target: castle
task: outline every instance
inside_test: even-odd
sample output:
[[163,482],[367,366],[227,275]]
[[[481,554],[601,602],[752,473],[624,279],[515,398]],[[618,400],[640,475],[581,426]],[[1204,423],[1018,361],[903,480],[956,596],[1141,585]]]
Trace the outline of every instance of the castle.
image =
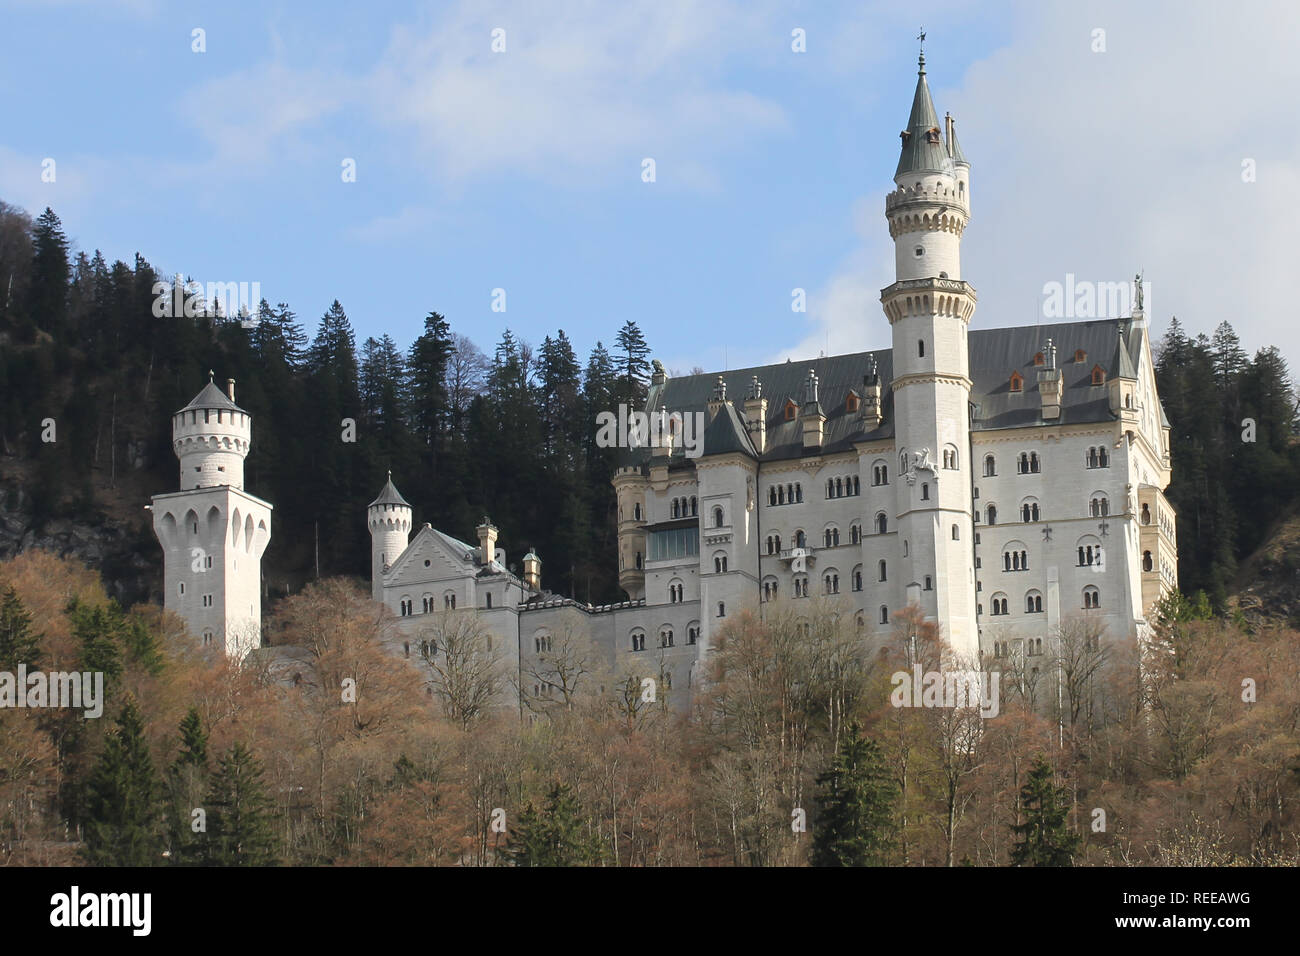
[[[1130,317],[970,331],[977,293],[961,274],[960,243],[970,216],[970,168],[949,115],[940,125],[928,88],[923,57],[885,215],[895,245],[896,281],[880,292],[892,349],[672,379],[655,362],[645,412],[704,416],[702,448],[692,457],[670,443],[623,450],[616,471],[619,583],[629,600],[597,608],[543,591],[541,559],[531,552],[522,557],[522,577],[509,570],[494,526],[485,518],[472,545],[425,525],[415,531],[412,510],[390,478],[366,512],[372,540],[372,596],[395,613],[408,656],[431,614],[473,610],[528,696],[549,693],[532,675],[558,632],[585,631],[611,667],[654,672],[673,704],[687,702],[712,631],[741,609],[827,596],[838,601],[861,634],[888,633],[895,613],[912,604],[941,625],[951,647],[968,660],[1051,655],[1052,637],[1066,620],[1085,619],[1114,642],[1142,641],[1154,602],[1177,585],[1175,513],[1162,492],[1170,481],[1169,426],[1157,395],[1152,350],[1140,292]],[[154,498],[154,525],[166,552],[167,607],[184,616],[192,632],[238,656],[256,644],[258,562],[269,536],[270,505],[242,492],[242,460],[249,446],[248,415],[211,383],[173,421],[183,491]]]

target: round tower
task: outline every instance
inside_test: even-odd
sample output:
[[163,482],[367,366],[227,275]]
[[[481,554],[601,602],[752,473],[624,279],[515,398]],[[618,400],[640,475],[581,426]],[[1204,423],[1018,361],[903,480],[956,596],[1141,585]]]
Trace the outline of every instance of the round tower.
[[886,196],[886,216],[896,248],[896,281],[881,291],[881,302],[892,329],[896,449],[902,481],[897,482],[898,535],[908,546],[903,582],[910,582],[908,600],[918,602],[928,618],[939,621],[952,648],[973,661],[978,649],[974,569],[970,445],[970,381],[967,333],[976,302],[975,290],[961,278],[960,242],[969,219],[969,164],[956,140],[955,125],[948,115],[941,130],[928,87],[922,52],[914,98],[894,178],[897,189]]
[[227,379],[227,392],[223,393],[214,383],[209,371],[209,382],[196,397],[173,417],[173,448],[180,462],[180,490],[185,491],[200,488],[227,486],[242,490],[244,477],[244,461],[251,444],[251,416],[234,402],[234,379]]
[[372,540],[372,598],[381,602],[383,591],[383,574],[407,548],[412,522],[412,509],[394,486],[389,470],[387,482],[376,500],[369,505],[367,511],[368,526]]

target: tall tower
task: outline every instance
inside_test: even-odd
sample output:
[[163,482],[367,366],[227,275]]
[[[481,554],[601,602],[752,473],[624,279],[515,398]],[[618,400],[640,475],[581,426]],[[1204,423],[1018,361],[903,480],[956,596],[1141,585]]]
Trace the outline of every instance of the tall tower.
[[922,51],[914,98],[894,179],[898,189],[886,196],[886,216],[896,249],[896,281],[881,291],[881,302],[892,329],[896,447],[900,456],[900,480],[897,484],[898,534],[907,544],[903,570],[908,603],[918,603],[928,617],[937,620],[954,651],[973,660],[979,651],[974,574],[969,402],[971,389],[966,332],[977,301],[974,289],[960,277],[960,239],[969,220],[969,165],[957,142],[951,116],[941,131],[927,83]]
[[243,465],[251,444],[251,416],[234,402],[234,379],[228,379],[226,394],[210,380],[198,395],[173,417],[173,446],[180,463],[180,492],[152,496],[153,527],[164,551],[164,608],[181,616],[198,645],[216,650],[238,661],[261,644],[261,558],[270,539],[272,505],[243,491]]
[[367,508],[367,521],[372,540],[372,599],[382,602],[383,594],[383,575],[387,570],[407,548],[412,524],[412,508],[399,493],[392,481],[389,470],[387,482],[378,497]]

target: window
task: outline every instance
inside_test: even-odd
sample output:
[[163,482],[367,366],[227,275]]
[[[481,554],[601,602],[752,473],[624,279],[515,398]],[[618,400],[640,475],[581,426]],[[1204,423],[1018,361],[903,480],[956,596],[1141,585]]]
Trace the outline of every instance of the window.
[[1023,377],[1017,372],[1013,372],[1010,377],[1009,384],[1009,391],[1015,393],[1023,392]]
[[988,525],[996,525],[997,521],[997,512],[996,505],[992,504],[988,504],[986,511],[987,515],[986,520]]
[[1043,352],[1039,352],[1034,355],[1033,362],[1034,366],[1043,366],[1045,363],[1045,358]]
[[676,519],[680,517],[679,510],[679,499],[673,499],[671,505],[671,514],[672,518]]
[[432,612],[434,608],[434,604],[432,596],[424,596],[422,599],[422,612],[427,614]]
[[1142,525],[1148,525],[1151,523],[1151,519],[1149,505],[1144,503],[1141,507],[1141,513],[1140,520]]
[[687,634],[687,643],[690,645],[695,645],[698,639],[699,631],[697,626],[692,625],[688,627]]
[[984,457],[984,469],[983,473],[985,477],[991,477],[996,476],[996,464],[995,457],[991,454]]
[[1074,360],[1075,364],[1082,364],[1086,361],[1087,355],[1086,351],[1082,349],[1078,349],[1074,354]]
[[448,592],[444,594],[444,607],[447,609],[455,609],[456,605],[456,597],[454,593]]
[[725,617],[725,602],[718,602],[718,611],[717,616],[720,618]]
[[960,540],[960,530],[958,524],[953,524],[951,527],[951,538],[954,542]]
[[640,521],[642,518],[642,512],[640,503],[634,503],[634,520]]
[[824,593],[828,595],[839,594],[839,581],[838,574],[834,572],[828,572],[824,577],[823,581],[824,587]]
[[1105,468],[1109,465],[1107,448],[1105,446],[1089,447],[1085,464],[1089,468]]
[[1025,453],[1023,451],[1017,460],[1017,474],[1035,474],[1040,473],[1041,468],[1039,458],[1036,452],[1031,452]]
[[795,547],[800,548],[807,548],[805,534],[801,529],[795,532]]
[[203,643],[205,646],[213,644],[214,639],[214,633],[210,630],[205,630],[202,636]]
[[850,413],[855,412],[858,410],[860,403],[858,396],[851,390],[846,397],[846,412]]
[[860,565],[852,571],[852,591],[859,592],[863,590],[862,573],[862,569]]
[[861,542],[861,526],[855,523],[850,526],[850,538],[851,544],[856,545]]
[[887,465],[882,462],[878,462],[873,465],[872,476],[872,484],[876,486],[888,485],[888,472]]
[[1091,374],[1091,385],[1096,386],[1105,384],[1106,375],[1105,370],[1099,365],[1095,365]]
[[763,601],[771,601],[776,599],[778,595],[778,584],[777,580],[773,578],[768,578],[763,583]]
[[713,509],[713,522],[715,528],[719,528],[724,527],[724,510],[719,506]]
[[691,516],[697,516],[698,512],[698,502],[696,497],[692,496],[690,499],[690,512]]
[[185,593],[185,582],[180,582],[178,586],[178,593],[183,596]]
[[887,607],[882,605],[879,609],[879,624],[888,624],[889,620],[889,613]]
[[727,572],[727,555],[719,553],[714,556],[715,572],[719,574]]
[[485,609],[492,609],[492,595],[489,591],[485,596]]
[[879,512],[875,518],[875,527],[876,533],[881,534],[887,533],[887,518],[884,512]]
[[918,341],[918,357],[923,358],[925,357],[925,344],[923,339]]
[[1026,594],[1026,613],[1042,613],[1042,597],[1040,592],[1036,591],[1031,591]]
[[635,567],[637,570],[641,570],[643,566],[643,559],[642,552],[638,551],[635,554]]
[[784,408],[784,419],[787,421],[792,421],[795,419],[797,412],[797,407],[793,401],[794,400],[788,400]]
[[808,598],[808,578],[804,575],[799,575],[794,577],[792,581],[793,591],[794,598]]
[[1095,609],[1100,607],[1100,597],[1098,588],[1090,585],[1083,589],[1084,609]]
[[932,581],[932,577],[928,575],[924,577],[924,590],[928,591],[933,590]]
[[883,559],[878,562],[878,581],[883,582],[887,580],[887,562]]
[[1040,518],[1039,503],[1033,499],[1028,499],[1021,505],[1021,516],[1024,523],[1038,522]]
[[958,456],[955,448],[949,446],[943,450],[943,468],[949,470],[958,470]]
[[929,487],[928,483],[921,483],[921,500],[929,500]]
[[827,548],[838,547],[840,543],[840,538],[838,528],[831,527],[824,530],[824,546]]
[[1100,566],[1103,562],[1103,549],[1098,538],[1089,536],[1079,540],[1077,548],[1078,567],[1090,566]]
[[1008,599],[1005,594],[999,593],[992,597],[991,612],[993,616],[1003,616],[1008,614]]
[[631,635],[631,650],[635,652],[645,650],[645,637],[644,632],[637,631],[633,631]]
[[400,616],[409,616],[412,614],[413,604],[412,600],[409,598],[402,598],[399,603]]
[[1095,494],[1090,501],[1090,515],[1093,517],[1104,517],[1109,515],[1109,506],[1108,499],[1102,495]]
[[1028,571],[1027,550],[1019,550],[1017,544],[1007,545],[1007,550],[1003,550],[1003,571]]
[[660,634],[660,648],[670,648],[674,646],[674,635],[671,628],[663,628]]
[[214,606],[214,596],[211,594],[207,594],[202,596],[201,606],[206,607],[210,607]]
[[1153,570],[1153,560],[1151,551],[1147,550],[1143,552],[1142,566],[1144,572],[1149,572]]

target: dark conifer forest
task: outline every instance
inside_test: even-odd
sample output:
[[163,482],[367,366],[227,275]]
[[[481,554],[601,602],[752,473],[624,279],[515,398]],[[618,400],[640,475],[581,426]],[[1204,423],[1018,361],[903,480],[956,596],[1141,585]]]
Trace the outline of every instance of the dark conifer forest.
[[[370,573],[364,510],[389,470],[422,521],[468,541],[485,513],[499,528],[511,564],[532,547],[542,556],[548,589],[595,603],[617,600],[611,450],[594,447],[596,411],[644,397],[651,346],[634,323],[615,324],[583,361],[562,328],[531,342],[518,329],[502,328],[495,344],[475,343],[430,301],[421,336],[404,346],[386,334],[358,343],[344,304],[334,301],[319,317],[298,315],[290,303],[261,301],[255,315],[225,316],[202,306],[196,316],[156,316],[156,283],[172,281],[138,252],[130,264],[74,248],[53,209],[36,216],[0,202],[0,460],[10,511],[20,495],[36,520],[128,521],[143,553],[150,554],[153,538],[141,509],[149,494],[175,490],[177,465],[170,447],[169,414],[189,401],[214,370],[219,385],[236,378],[238,403],[254,415],[254,449],[247,462],[246,487],[275,505],[276,531],[264,562],[271,597],[294,590],[312,578]],[[1158,385],[1172,431],[1173,481],[1167,493],[1179,513],[1180,587],[1187,596],[1203,590],[1214,610],[1224,611],[1240,564],[1292,510],[1300,483],[1295,392],[1282,354],[1268,346],[1249,356],[1226,319],[1211,336],[1187,336],[1178,320],[1155,317]],[[47,418],[56,424],[56,441],[43,440]],[[355,421],[355,442],[343,440],[347,419]]]

